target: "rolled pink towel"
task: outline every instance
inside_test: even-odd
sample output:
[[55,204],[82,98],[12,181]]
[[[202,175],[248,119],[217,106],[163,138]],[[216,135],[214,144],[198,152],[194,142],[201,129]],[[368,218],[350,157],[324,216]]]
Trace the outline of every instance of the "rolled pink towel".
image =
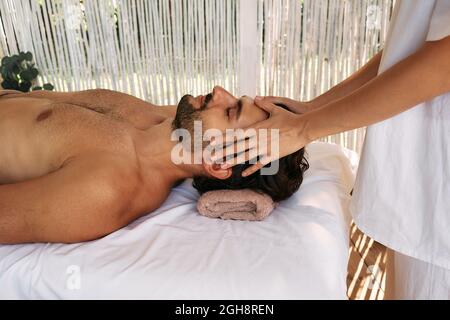
[[215,218],[239,220],[259,221],[262,220],[270,214],[274,208],[275,204],[269,195],[249,189],[242,189],[240,190],[219,190],[209,191],[203,194],[199,199],[197,205],[199,213],[207,217]]

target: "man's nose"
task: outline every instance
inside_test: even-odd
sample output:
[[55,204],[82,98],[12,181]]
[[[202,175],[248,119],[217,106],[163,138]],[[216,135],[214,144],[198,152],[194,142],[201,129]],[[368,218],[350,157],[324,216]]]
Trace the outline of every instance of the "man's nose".
[[223,88],[219,86],[215,86],[213,89],[213,100],[214,102],[222,104],[224,106],[226,106],[235,102],[236,98]]
[[223,87],[219,86],[214,86],[213,91],[213,97],[220,97],[224,96],[227,92],[226,91]]

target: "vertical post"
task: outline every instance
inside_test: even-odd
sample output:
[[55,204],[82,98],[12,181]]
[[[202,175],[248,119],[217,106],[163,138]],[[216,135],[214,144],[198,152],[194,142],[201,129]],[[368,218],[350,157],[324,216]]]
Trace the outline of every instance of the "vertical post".
[[240,96],[242,95],[255,96],[256,94],[259,68],[258,53],[257,12],[258,0],[240,0],[238,8],[239,12],[239,86],[237,94]]

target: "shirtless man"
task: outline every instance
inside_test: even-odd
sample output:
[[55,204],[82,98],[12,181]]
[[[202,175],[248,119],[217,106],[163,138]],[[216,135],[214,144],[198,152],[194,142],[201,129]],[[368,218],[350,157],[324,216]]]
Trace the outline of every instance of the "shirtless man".
[[[0,144],[2,148],[0,155],[0,243],[53,242],[71,243],[92,240],[108,234],[159,207],[166,198],[174,185],[184,179],[197,176],[222,180],[231,177],[233,169],[221,169],[218,165],[198,164],[174,164],[171,160],[171,151],[177,142],[170,139],[177,110],[175,106],[156,106],[129,95],[108,90],[99,89],[67,93],[40,91],[21,93],[14,91],[0,91]],[[210,126],[220,129],[246,127],[267,117],[266,113],[254,105],[252,99],[245,97],[238,100],[222,88],[215,87],[206,104],[204,96],[194,97],[186,96],[182,99],[188,106],[202,111],[202,120],[208,120]],[[236,107],[240,106],[238,121]]]

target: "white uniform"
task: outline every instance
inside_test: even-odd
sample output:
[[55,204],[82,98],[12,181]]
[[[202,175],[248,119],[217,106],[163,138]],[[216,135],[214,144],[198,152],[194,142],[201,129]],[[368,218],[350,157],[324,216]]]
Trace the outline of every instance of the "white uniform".
[[[379,242],[396,251],[395,260],[396,298],[417,299],[450,299],[450,92],[421,104],[395,117],[368,127],[351,204],[351,209],[355,222],[362,231]],[[450,0],[397,0],[381,62],[379,74],[416,51],[427,41],[435,41],[450,35]]]

